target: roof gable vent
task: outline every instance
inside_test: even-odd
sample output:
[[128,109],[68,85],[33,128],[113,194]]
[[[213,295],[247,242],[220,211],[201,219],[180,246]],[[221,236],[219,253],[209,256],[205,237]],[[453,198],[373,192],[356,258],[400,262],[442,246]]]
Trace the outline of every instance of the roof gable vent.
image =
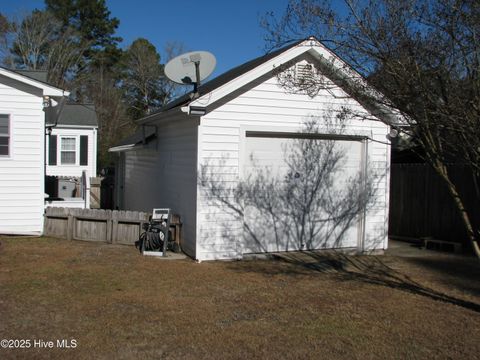
[[313,98],[322,90],[328,90],[329,81],[314,64],[304,60],[296,63],[286,63],[277,69],[275,73],[280,86],[284,88],[287,93],[305,94]]
[[299,63],[297,64],[296,65],[295,74],[296,79],[301,83],[305,83],[312,80],[315,76],[314,67],[312,64],[308,63]]

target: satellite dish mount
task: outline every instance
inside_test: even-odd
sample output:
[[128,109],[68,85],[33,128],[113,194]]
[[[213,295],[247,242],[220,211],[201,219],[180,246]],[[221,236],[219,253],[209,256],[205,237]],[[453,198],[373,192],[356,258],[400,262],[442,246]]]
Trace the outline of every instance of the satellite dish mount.
[[195,61],[194,63],[195,67],[196,77],[196,81],[194,84],[194,93],[198,93],[198,88],[200,85],[201,80],[200,75],[200,63],[199,61]]

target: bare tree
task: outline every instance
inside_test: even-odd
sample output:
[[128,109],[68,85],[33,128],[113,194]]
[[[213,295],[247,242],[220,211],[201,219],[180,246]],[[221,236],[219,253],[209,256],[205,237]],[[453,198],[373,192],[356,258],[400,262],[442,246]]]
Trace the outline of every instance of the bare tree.
[[[168,79],[163,74],[161,81],[162,86],[166,95],[164,99],[165,100],[163,105],[175,98],[185,94],[191,89],[183,85],[176,84]],[[183,43],[176,41],[167,42],[167,43],[164,47],[165,61],[165,65],[172,59],[186,52],[187,51]]]
[[39,11],[35,11],[20,22],[12,23],[12,28],[15,33],[16,37],[13,47],[12,52],[16,57],[18,62],[26,68],[34,70],[41,69],[46,61],[46,49],[54,38],[56,33],[58,23],[51,14]]
[[10,50],[12,45],[13,31],[13,25],[7,17],[0,13],[0,56],[2,60],[3,65],[8,66],[6,67],[14,68],[14,62]]
[[[200,182],[207,198],[211,200],[213,206],[219,206],[242,224],[247,234],[245,248],[251,252],[277,251],[328,248],[346,246],[343,242],[348,232],[371,205],[375,197],[375,182],[382,179],[371,168],[367,174],[363,168],[353,173],[346,172],[344,166],[347,159],[346,150],[338,140],[342,135],[348,112],[342,112],[335,117],[310,118],[306,121],[303,131],[283,147],[284,171],[277,172],[271,168],[260,166],[254,166],[254,170],[231,186],[218,175],[218,168],[212,171],[211,164],[204,164],[201,169]],[[327,131],[325,134],[325,125],[329,125]],[[254,164],[256,159],[250,159]]]
[[118,80],[116,75],[100,67],[95,72],[90,74],[90,81],[87,85],[89,90],[88,92],[91,96],[90,100],[94,102],[99,124],[98,162],[104,166],[111,164],[111,154],[107,150],[122,138],[131,134],[135,129],[135,125],[133,121],[127,113],[127,106],[124,102],[123,91],[116,86]]
[[47,70],[48,81],[56,86],[65,87],[76,67],[79,63],[86,49],[90,46],[89,42],[81,42],[77,31],[70,27],[62,28],[61,24],[51,13],[37,10],[20,20],[7,21],[8,27],[1,43],[4,62],[8,63],[11,67],[15,67],[32,70]]
[[122,63],[124,71],[122,86],[125,90],[126,99],[129,104],[131,112],[134,118],[140,118],[159,108],[164,104],[166,95],[161,84],[161,80],[163,72],[163,68],[160,62],[160,57],[154,45],[144,38],[138,38],[128,48],[125,53]]
[[[403,114],[406,126],[398,129],[407,133],[421,149],[421,154],[444,181],[458,209],[476,255],[480,257],[480,232],[473,226],[471,209],[465,207],[465,197],[472,194],[461,194],[449,172],[448,165],[451,161],[463,162],[471,168],[476,185],[480,179],[480,44],[480,4],[473,0],[450,0],[442,1],[414,0],[396,1],[392,0],[370,1],[345,0],[341,2],[334,2],[318,0],[291,0],[283,16],[279,18],[269,14],[263,19],[263,25],[267,31],[267,40],[270,46],[278,46],[293,39],[314,35],[336,52],[381,92],[373,92],[366,89],[364,80],[359,77],[338,76],[338,71],[330,73],[337,82],[343,82],[350,91],[350,95],[360,97],[375,108],[396,106]],[[477,197],[480,192],[477,187]]]

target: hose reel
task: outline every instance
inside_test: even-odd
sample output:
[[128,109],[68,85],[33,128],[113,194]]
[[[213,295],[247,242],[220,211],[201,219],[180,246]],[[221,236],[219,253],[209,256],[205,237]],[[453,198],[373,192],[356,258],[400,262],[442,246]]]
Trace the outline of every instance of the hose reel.
[[166,256],[166,253],[169,240],[170,216],[170,209],[166,208],[153,209],[149,223],[142,224],[144,231],[140,236],[139,240],[135,242],[135,245],[143,255],[158,256]]

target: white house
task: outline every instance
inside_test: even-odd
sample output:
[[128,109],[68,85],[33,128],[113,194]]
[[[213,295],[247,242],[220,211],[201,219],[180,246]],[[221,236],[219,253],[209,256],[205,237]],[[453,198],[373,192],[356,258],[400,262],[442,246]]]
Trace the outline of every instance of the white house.
[[0,68],[0,234],[41,234],[43,230],[45,168],[45,117],[44,106],[62,102],[69,93],[46,83],[10,70]]
[[46,180],[47,206],[62,207],[90,208],[90,177],[96,177],[97,161],[97,135],[98,123],[94,106],[90,104],[67,103],[63,105],[58,114],[52,120],[47,115],[47,120],[46,159]]
[[[375,95],[375,91],[365,86],[363,96],[353,89],[352,80],[362,83],[363,79],[338,57],[314,38],[308,38],[246,63],[200,86],[197,95],[188,94],[167,105],[163,110],[139,120],[142,130],[109,150],[118,153],[117,182],[117,206],[122,209],[150,211],[154,208],[167,207],[181,216],[184,232],[183,251],[199,260],[241,258],[243,254],[263,252],[336,247],[364,251],[387,249],[390,150],[386,137],[390,130],[391,115],[372,106],[366,99]],[[322,197],[332,202],[306,215],[311,223],[298,227],[297,214],[303,203],[292,209],[295,199],[290,198],[299,188],[285,191],[286,186],[297,181],[312,181],[305,170],[294,170],[295,163],[305,163],[294,147],[312,141],[324,148],[334,144],[337,157],[334,177],[326,178],[322,186],[330,186]],[[349,206],[336,202],[351,190],[354,181],[369,178],[374,185],[373,200],[341,226],[336,226],[334,214]],[[355,114],[342,123],[333,120],[346,109]],[[307,231],[314,235],[305,242],[298,243],[299,231],[303,236]],[[306,72],[319,80],[316,84],[307,84]],[[313,119],[317,122],[313,133],[304,126]],[[311,241],[316,235],[320,241]],[[357,202],[348,203],[353,207]]]
[[94,106],[90,104],[78,104],[68,103],[63,106],[56,122],[50,122],[46,126],[51,128],[51,133],[47,138],[46,144],[47,160],[46,174],[50,176],[73,177],[81,177],[83,171],[86,171],[88,177],[96,177],[97,163],[97,135],[98,125],[97,118]]

